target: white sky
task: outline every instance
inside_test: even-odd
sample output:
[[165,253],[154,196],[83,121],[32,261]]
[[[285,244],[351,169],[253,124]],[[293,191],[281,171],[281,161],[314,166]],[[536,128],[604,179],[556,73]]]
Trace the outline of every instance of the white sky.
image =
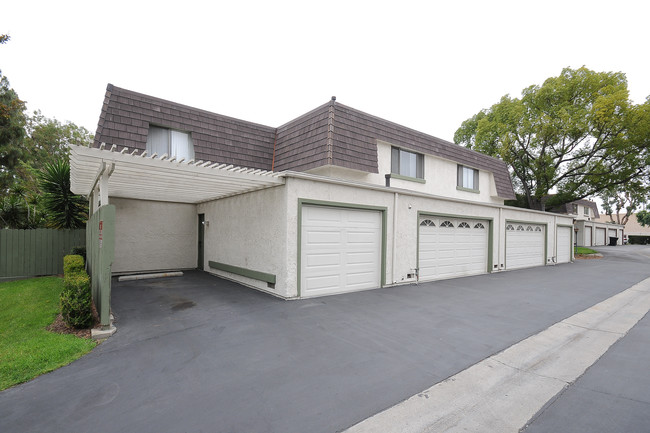
[[462,121],[497,102],[505,94],[519,96],[522,89],[561,72],[562,68],[584,66],[597,71],[621,71],[627,74],[632,101],[641,104],[650,93],[650,57],[648,53],[650,1],[635,1],[411,1],[192,1],[20,1],[5,2],[0,11],[0,34],[9,34],[13,40],[0,47],[0,68],[30,110],[41,109],[44,115],[70,121],[95,131],[107,83],[225,115],[276,127],[328,101],[333,94],[341,103],[450,141]]

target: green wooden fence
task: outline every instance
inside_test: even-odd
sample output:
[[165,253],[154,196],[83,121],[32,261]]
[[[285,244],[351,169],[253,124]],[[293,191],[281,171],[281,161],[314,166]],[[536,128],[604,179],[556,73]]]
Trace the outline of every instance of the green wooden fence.
[[0,278],[5,277],[48,275],[63,274],[63,257],[71,252],[73,247],[86,246],[85,229],[71,230],[39,229],[26,230],[0,229]]

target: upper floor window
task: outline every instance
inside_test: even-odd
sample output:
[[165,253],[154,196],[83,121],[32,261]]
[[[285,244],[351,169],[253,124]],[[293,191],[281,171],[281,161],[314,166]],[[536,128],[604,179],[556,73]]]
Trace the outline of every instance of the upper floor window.
[[576,204],[572,204],[572,213],[576,215],[578,214],[578,205]]
[[464,188],[479,191],[479,170],[475,169],[461,165],[457,165],[457,187]]
[[404,176],[423,179],[424,177],[423,173],[424,159],[423,155],[416,153],[393,147],[391,151],[391,172],[394,174],[398,174]]
[[190,160],[194,158],[194,152],[192,139],[189,133],[179,131],[155,126],[150,126],[147,138],[146,149],[149,154],[157,153],[160,156],[167,154],[170,158],[173,157],[180,159]]
[[590,208],[586,206],[584,206],[584,214],[585,216],[589,216],[590,215],[589,210]]

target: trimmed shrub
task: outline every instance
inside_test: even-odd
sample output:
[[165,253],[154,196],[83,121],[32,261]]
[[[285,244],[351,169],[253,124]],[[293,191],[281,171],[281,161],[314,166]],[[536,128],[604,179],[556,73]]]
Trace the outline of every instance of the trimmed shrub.
[[84,246],[77,246],[72,248],[71,253],[73,255],[78,255],[82,256],[85,264],[86,260],[86,247]]
[[63,260],[64,277],[72,276],[81,273],[85,273],[85,266],[83,257],[80,255],[66,255]]
[[631,244],[636,244],[645,245],[650,243],[650,236],[636,235],[631,235],[629,236],[628,237],[628,243]]
[[66,324],[75,328],[88,328],[93,324],[92,301],[90,278],[85,272],[72,275],[66,274],[64,281],[64,288],[60,297],[62,317]]

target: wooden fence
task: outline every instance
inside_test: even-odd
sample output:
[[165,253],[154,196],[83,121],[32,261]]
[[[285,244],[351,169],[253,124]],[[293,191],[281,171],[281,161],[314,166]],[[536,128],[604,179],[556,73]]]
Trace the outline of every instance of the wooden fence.
[[63,257],[71,252],[72,248],[79,246],[83,247],[86,243],[85,234],[85,229],[69,230],[41,229],[24,230],[0,229],[0,278],[7,277],[63,274]]

